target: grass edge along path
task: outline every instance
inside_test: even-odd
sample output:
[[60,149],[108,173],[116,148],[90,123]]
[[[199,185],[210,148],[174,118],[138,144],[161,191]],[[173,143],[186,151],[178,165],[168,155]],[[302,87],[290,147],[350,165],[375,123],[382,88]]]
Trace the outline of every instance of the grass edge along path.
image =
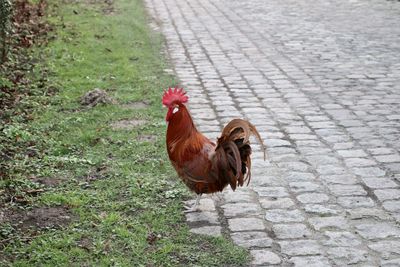
[[[140,0],[90,1],[77,2],[56,0],[50,5],[48,19],[55,28],[53,39],[47,46],[34,48],[31,55],[44,58],[29,74],[32,80],[31,86],[40,92],[56,85],[58,93],[50,97],[48,105],[32,108],[32,120],[28,123],[13,122],[8,125],[5,132],[12,141],[32,144],[33,153],[25,156],[26,148],[15,157],[9,179],[0,181],[0,192],[13,192],[10,201],[1,203],[2,221],[0,228],[0,236],[3,241],[0,245],[0,265],[5,266],[245,266],[248,259],[247,252],[223,238],[210,238],[189,233],[182,212],[182,201],[188,194],[171,168],[166,155],[164,140],[165,131],[164,112],[160,104],[161,88],[174,85],[176,81],[162,70],[168,67],[160,54],[163,38],[149,30],[146,13]],[[85,107],[79,102],[83,94],[95,88],[104,89],[112,100],[110,104]],[[48,68],[45,86],[37,86],[38,80],[43,80],[42,68]],[[34,105],[38,96],[24,99]],[[11,201],[21,195],[25,201]]]

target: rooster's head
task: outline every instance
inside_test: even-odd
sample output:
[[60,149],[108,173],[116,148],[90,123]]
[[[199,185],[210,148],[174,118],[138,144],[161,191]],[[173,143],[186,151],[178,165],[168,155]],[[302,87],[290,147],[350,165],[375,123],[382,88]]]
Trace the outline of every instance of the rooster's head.
[[168,90],[165,90],[162,100],[162,104],[168,108],[168,111],[166,117],[166,121],[168,122],[176,112],[178,112],[181,106],[188,101],[188,96],[186,96],[186,92],[181,88],[176,87],[174,88],[168,88]]

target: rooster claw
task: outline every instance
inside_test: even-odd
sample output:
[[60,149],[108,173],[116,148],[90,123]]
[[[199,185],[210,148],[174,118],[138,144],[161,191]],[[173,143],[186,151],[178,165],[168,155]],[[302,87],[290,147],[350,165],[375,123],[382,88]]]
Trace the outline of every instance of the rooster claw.
[[223,193],[221,192],[216,192],[215,195],[218,200],[219,201],[223,201]]
[[185,209],[187,209],[183,212],[186,213],[195,212],[199,211],[199,207],[201,195],[200,193],[199,195],[197,195],[196,201],[192,206],[184,205]]
[[186,209],[182,212],[187,213],[195,212],[199,211],[199,207],[196,205],[190,206],[186,206],[185,204],[184,208]]

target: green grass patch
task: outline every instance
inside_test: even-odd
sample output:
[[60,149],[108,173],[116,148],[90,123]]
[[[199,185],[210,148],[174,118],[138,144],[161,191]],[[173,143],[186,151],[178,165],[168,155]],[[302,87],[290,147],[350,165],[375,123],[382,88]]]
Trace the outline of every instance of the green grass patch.
[[[168,67],[160,52],[163,42],[161,36],[149,30],[145,10],[140,0],[117,0],[111,5],[101,1],[64,1],[58,0],[51,4],[48,19],[55,28],[52,40],[47,46],[34,48],[31,52],[33,57],[45,59],[28,72],[31,81],[28,85],[32,91],[10,114],[8,123],[1,128],[2,149],[12,150],[12,160],[7,163],[7,175],[0,182],[0,192],[6,195],[2,200],[1,209],[9,218],[0,218],[0,265],[5,266],[219,266],[227,265],[238,266],[246,264],[249,254],[223,238],[208,238],[189,233],[182,212],[182,200],[189,195],[171,167],[165,149],[165,111],[161,106],[162,89],[176,84],[175,78],[162,71]],[[111,104],[83,107],[80,103],[80,98],[95,87],[104,90],[115,101]],[[123,120],[140,120],[145,122],[129,129],[112,128],[112,123]],[[125,105],[138,101],[147,103],[143,108],[135,109]],[[29,120],[18,116],[18,108],[24,113],[29,106]],[[48,223],[55,218],[59,221],[54,224]],[[2,77],[2,84],[10,83]]]

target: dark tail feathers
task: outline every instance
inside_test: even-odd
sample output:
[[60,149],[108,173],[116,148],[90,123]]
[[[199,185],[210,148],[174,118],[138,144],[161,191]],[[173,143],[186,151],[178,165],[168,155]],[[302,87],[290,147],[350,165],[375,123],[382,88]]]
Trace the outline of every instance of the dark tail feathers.
[[218,160],[217,161],[218,175],[220,179],[227,180],[233,190],[235,190],[237,185],[242,186],[246,180],[248,185],[251,178],[251,148],[249,140],[251,134],[255,135],[261,145],[264,155],[264,161],[266,157],[264,144],[257,130],[250,122],[240,119],[234,119],[227,124],[223,130],[220,138],[218,138],[216,152]]

